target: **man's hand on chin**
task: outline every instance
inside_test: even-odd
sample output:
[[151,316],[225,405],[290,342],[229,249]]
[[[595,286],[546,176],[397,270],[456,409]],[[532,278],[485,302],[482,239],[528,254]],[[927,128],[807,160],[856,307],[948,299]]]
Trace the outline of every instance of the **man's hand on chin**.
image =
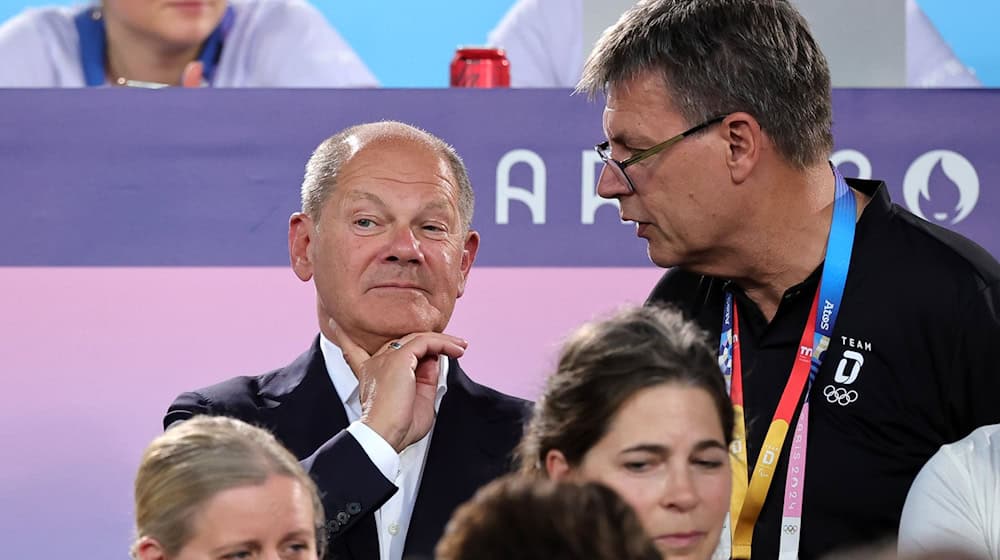
[[438,359],[441,355],[457,358],[463,355],[469,343],[460,338],[440,333],[426,332],[409,334],[399,339],[387,342],[371,355],[331,322],[333,342],[342,350],[345,360],[358,378],[362,412],[361,421],[378,433],[397,453],[426,436],[433,424],[435,413],[434,406],[439,375]]

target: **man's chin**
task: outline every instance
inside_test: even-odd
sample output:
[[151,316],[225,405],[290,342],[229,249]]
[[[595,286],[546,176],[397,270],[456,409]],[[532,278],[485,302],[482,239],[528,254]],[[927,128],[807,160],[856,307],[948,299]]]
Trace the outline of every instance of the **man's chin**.
[[371,317],[365,326],[370,333],[380,335],[388,340],[397,338],[418,332],[443,332],[445,324],[438,315],[430,315],[426,313],[402,311],[404,312],[383,312],[379,316]]
[[649,243],[647,250],[647,254],[651,262],[661,268],[669,268],[680,265],[682,260],[676,252],[661,246]]

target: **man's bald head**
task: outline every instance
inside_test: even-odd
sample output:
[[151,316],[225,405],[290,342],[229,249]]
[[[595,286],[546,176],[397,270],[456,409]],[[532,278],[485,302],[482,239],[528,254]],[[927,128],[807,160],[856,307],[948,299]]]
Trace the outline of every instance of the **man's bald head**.
[[456,187],[462,224],[466,230],[470,229],[474,207],[474,196],[466,167],[454,148],[439,138],[421,129],[396,121],[383,121],[352,126],[327,139],[318,146],[307,163],[301,190],[302,212],[318,223],[322,207],[337,184],[338,175],[345,165],[362,150],[377,150],[381,146],[408,144],[425,148],[430,157],[439,157],[447,163],[452,175],[452,183]]

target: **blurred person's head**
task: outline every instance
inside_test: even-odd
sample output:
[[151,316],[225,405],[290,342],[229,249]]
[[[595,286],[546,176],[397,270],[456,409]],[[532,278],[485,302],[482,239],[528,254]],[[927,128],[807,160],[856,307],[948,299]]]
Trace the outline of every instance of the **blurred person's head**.
[[132,556],[137,560],[205,560],[221,558],[280,558],[284,560],[315,560],[322,556],[325,545],[324,513],[315,484],[292,455],[267,431],[231,418],[199,416],[173,426],[153,441],[145,451],[135,481],[136,539],[132,547]]
[[644,528],[666,558],[708,558],[716,546],[729,505],[731,482],[728,447],[732,439],[734,414],[716,358],[700,330],[673,309],[635,307],[581,326],[563,346],[555,373],[550,376],[518,451],[522,472],[560,480],[597,481],[613,488],[635,509]]
[[654,560],[660,557],[643,530],[633,510],[613,491],[600,484],[559,482],[531,477],[508,476],[495,481],[479,490],[474,497],[456,510],[436,548],[436,560],[505,560],[514,558],[524,560]]
[[120,33],[131,42],[141,42],[156,46],[160,49],[184,52],[198,49],[219,24],[224,14],[227,4],[226,0],[101,0],[102,15],[111,34]]
[[302,281],[314,281],[320,328],[330,338],[330,320],[370,353],[389,341],[414,332],[443,332],[459,299],[479,247],[479,234],[471,230],[473,195],[466,168],[454,149],[438,138],[415,127],[396,122],[380,122],[351,127],[322,142],[308,161],[301,189],[302,209],[290,218],[289,245],[292,268]]
[[832,150],[830,74],[826,61],[809,31],[806,21],[787,0],[646,0],[637,3],[603,34],[588,58],[579,89],[607,93],[603,127],[609,143],[602,153],[618,162],[629,162],[624,169],[610,161],[597,184],[601,196],[620,199],[622,218],[639,224],[638,234],[648,240],[650,260],[661,266],[682,265],[708,274],[729,248],[739,245],[744,229],[753,226],[753,211],[765,203],[762,190],[753,186],[792,181],[794,175],[830,176],[826,163]]

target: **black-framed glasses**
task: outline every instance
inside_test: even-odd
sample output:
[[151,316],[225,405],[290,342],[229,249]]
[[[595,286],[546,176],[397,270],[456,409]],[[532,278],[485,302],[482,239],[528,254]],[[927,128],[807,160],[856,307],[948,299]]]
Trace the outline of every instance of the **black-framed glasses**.
[[606,141],[596,145],[595,150],[605,165],[605,169],[611,169],[619,180],[629,188],[630,192],[635,192],[635,187],[625,171],[625,168],[659,153],[670,146],[691,135],[713,124],[720,122],[729,115],[721,115],[710,119],[664,141],[638,153],[622,161],[616,160],[611,157],[610,141]]

